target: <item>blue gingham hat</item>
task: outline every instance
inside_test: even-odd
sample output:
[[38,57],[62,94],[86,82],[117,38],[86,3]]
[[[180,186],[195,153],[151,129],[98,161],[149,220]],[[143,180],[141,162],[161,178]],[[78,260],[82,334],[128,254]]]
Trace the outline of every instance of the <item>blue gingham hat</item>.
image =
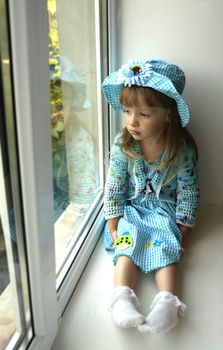
[[176,101],[181,123],[184,128],[189,121],[190,115],[188,107],[181,95],[184,89],[185,83],[185,76],[183,71],[177,66],[166,61],[157,59],[151,59],[147,60],[131,60],[117,71],[112,73],[106,78],[102,84],[102,90],[109,104],[116,110],[123,110],[123,107],[120,103],[119,98],[122,87],[135,85],[139,86],[152,88],[168,96]]

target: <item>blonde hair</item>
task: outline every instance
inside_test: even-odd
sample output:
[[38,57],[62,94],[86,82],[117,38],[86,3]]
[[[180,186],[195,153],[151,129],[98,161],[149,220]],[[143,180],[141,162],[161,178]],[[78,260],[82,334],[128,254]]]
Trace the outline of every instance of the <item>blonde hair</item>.
[[[164,152],[166,156],[166,161],[162,163],[160,167],[165,168],[169,168],[176,158],[180,156],[181,157],[183,153],[183,139],[189,147],[193,149],[197,159],[198,157],[198,152],[196,144],[194,139],[187,129],[182,127],[181,123],[180,118],[175,100],[151,88],[147,87],[132,86],[130,87],[125,87],[121,90],[120,97],[120,103],[126,107],[130,107],[139,106],[142,99],[149,106],[155,107],[153,106],[169,109],[170,113],[169,123],[167,125],[164,136],[165,138],[165,147]],[[144,156],[142,154],[134,152],[133,147],[135,143],[135,140],[125,127],[122,131],[122,139],[121,148],[128,158],[132,159],[136,157],[142,158]]]

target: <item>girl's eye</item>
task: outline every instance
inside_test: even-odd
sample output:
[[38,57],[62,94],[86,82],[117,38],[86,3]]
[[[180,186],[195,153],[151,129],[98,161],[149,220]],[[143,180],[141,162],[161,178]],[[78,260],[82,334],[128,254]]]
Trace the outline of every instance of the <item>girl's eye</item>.
[[124,108],[123,113],[128,114],[129,114],[129,110],[125,109]]
[[147,118],[151,115],[148,114],[140,113],[141,116]]

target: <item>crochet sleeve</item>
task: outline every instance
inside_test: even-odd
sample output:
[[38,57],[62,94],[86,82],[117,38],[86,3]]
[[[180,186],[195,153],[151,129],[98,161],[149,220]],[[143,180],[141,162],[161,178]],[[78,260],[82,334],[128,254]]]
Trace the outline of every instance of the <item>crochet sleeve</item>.
[[105,220],[116,217],[123,216],[126,198],[125,194],[126,188],[125,184],[127,175],[128,163],[127,159],[123,153],[120,147],[120,141],[117,136],[111,151],[109,171],[108,174],[105,187],[104,202],[104,206]]
[[199,181],[197,163],[194,152],[193,153],[192,149],[187,149],[185,153],[181,168],[178,173],[177,182],[178,187],[177,192],[177,198],[176,217],[177,223],[190,227],[194,227],[198,210],[200,194],[199,189]]

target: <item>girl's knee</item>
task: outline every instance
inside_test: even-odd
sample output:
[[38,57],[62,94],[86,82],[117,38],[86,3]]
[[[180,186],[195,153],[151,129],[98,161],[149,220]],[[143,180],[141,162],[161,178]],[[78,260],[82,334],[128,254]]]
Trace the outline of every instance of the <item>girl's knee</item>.
[[135,266],[131,258],[125,255],[121,255],[123,256],[119,256],[117,260],[116,265],[119,264],[126,264],[133,265]]

